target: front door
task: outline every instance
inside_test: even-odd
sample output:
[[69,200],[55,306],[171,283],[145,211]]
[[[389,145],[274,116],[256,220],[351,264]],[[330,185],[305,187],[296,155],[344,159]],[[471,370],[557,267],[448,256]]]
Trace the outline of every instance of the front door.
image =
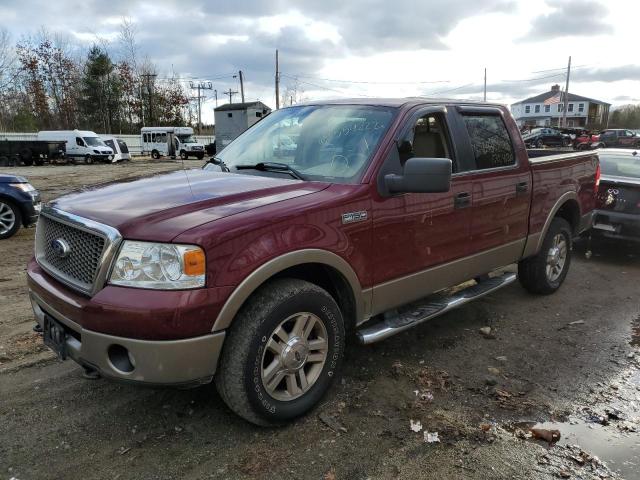
[[445,110],[436,107],[417,112],[411,118],[397,143],[400,147],[394,146],[381,171],[382,175],[397,168],[400,172],[405,161],[410,157],[448,158],[452,160],[454,173],[450,191],[445,193],[413,193],[379,197],[372,203],[374,266],[373,315],[422,297],[436,290],[451,285],[444,275],[424,273],[429,270],[464,257],[468,252],[469,228],[472,184],[470,177],[456,174],[461,171],[451,138]]

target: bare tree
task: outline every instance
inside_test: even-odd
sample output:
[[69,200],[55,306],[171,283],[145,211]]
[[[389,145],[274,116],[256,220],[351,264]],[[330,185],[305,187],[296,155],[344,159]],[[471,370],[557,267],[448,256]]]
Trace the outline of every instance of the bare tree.
[[11,40],[11,36],[7,29],[3,27],[0,27],[0,95],[2,95],[13,81],[16,70],[16,61],[15,48]]
[[305,91],[296,78],[293,83],[289,83],[286,87],[282,95],[283,102],[283,106],[289,106],[297,104],[305,101],[309,99],[305,95]]

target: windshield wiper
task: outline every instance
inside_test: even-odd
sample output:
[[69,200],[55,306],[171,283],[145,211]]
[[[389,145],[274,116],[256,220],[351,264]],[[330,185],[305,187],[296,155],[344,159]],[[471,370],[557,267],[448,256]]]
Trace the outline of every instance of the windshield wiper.
[[225,172],[230,172],[230,170],[228,166],[218,157],[213,157],[208,160],[208,163],[211,163],[220,166],[221,170]]
[[299,180],[306,180],[306,178],[298,171],[292,167],[284,163],[270,162],[261,162],[254,165],[237,165],[236,168],[237,170],[250,169],[261,171],[266,171],[281,172],[286,173],[295,178]]

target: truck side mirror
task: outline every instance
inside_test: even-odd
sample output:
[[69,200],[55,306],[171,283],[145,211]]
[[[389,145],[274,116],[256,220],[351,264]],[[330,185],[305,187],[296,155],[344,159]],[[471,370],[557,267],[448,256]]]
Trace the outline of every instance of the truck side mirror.
[[452,173],[452,160],[445,158],[426,158],[414,157],[407,160],[405,163],[402,175],[392,174],[387,174],[384,178],[386,187],[390,193],[437,193],[449,191]]

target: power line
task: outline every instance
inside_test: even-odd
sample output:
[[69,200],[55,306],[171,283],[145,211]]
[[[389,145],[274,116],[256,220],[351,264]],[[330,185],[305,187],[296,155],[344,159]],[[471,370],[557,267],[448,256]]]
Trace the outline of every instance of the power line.
[[295,77],[309,78],[314,80],[330,82],[338,83],[359,84],[387,85],[403,85],[426,84],[447,83],[451,82],[449,80],[427,81],[416,81],[412,82],[402,81],[394,82],[396,81],[366,81],[346,80],[332,79],[324,78],[301,74],[295,74]]

